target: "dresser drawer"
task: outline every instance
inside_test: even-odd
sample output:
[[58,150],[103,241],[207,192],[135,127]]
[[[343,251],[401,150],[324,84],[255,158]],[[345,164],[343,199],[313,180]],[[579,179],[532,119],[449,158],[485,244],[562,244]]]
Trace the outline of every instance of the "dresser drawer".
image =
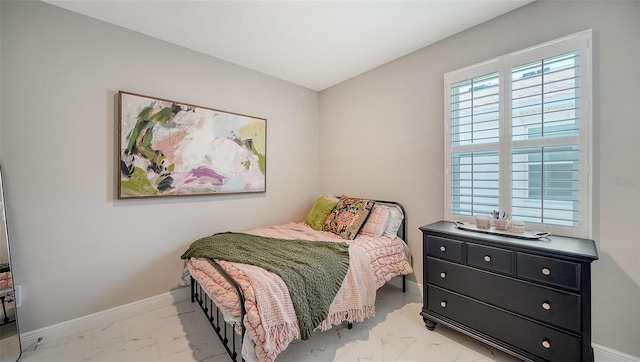
[[486,246],[473,244],[469,243],[467,246],[467,264],[479,267],[485,269],[509,274],[513,274],[514,270],[513,266],[514,260],[514,252],[507,250]]
[[427,255],[454,261],[463,262],[463,251],[464,243],[460,241],[438,237],[432,236],[427,236]]
[[432,258],[427,258],[427,284],[432,284],[525,316],[560,327],[574,331],[579,332],[581,325],[581,300],[580,295],[533,284],[528,282],[489,272],[479,270],[466,266]]
[[510,344],[524,351],[549,361],[581,361],[580,338],[520,317],[516,315],[483,303],[480,303],[459,294],[450,292],[434,286],[428,285],[427,290],[429,297],[427,308],[429,313],[433,313],[465,325],[483,334]]
[[531,280],[548,284],[570,288],[576,290],[580,290],[580,264],[571,262],[558,260],[551,258],[517,252],[517,276]]

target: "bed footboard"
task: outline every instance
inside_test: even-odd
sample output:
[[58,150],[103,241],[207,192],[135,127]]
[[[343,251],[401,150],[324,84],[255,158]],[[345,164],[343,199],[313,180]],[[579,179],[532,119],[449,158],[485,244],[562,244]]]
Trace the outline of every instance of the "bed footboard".
[[234,331],[234,326],[224,320],[223,313],[207,294],[199,283],[191,276],[191,302],[197,302],[207,318],[232,360],[235,362],[239,360],[244,361],[241,354],[242,348],[242,343],[246,330],[244,324],[244,317],[246,313],[245,306],[245,299],[242,290],[235,280],[214,260],[210,259],[208,260],[228,282],[235,288],[240,302],[241,310],[240,320],[241,322],[241,336]]

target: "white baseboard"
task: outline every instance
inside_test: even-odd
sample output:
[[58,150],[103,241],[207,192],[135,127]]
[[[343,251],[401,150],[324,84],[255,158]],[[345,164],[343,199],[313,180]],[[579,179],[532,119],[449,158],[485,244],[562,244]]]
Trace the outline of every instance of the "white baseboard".
[[185,300],[190,297],[190,287],[182,287],[166,293],[134,302],[89,315],[56,324],[20,334],[21,345],[23,350],[26,350],[37,342],[40,337],[44,340],[54,340],[102,326],[128,318],[160,308],[171,305],[177,302]]
[[595,362],[640,362],[640,358],[630,355],[621,352],[607,347],[592,343],[592,346],[594,350],[594,356]]

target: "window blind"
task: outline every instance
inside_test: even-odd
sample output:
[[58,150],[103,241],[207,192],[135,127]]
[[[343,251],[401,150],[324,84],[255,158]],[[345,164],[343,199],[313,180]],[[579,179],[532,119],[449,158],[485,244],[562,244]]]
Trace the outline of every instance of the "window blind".
[[512,159],[512,184],[512,217],[528,222],[562,225],[576,227],[579,221],[579,150],[577,145],[568,145],[566,146],[523,148],[513,150]]
[[[488,74],[458,82],[451,86],[451,143],[452,147],[451,164],[451,191],[452,209],[454,213],[462,215],[472,215],[480,213],[489,213],[498,206],[498,197],[499,183],[498,174],[499,164],[498,160],[500,101],[498,72]],[[470,147],[476,150],[481,145],[482,150],[464,151]]]
[[590,237],[591,153],[591,81],[590,52],[591,30],[579,33],[494,59],[480,64],[445,74],[445,219],[473,221],[473,215],[488,214],[493,210],[509,211],[513,218],[525,221],[529,228],[582,237]]
[[[573,136],[579,136],[579,106],[580,102],[579,89],[579,54],[575,51],[514,67],[511,72],[512,94],[511,121],[513,146],[512,157],[512,217],[529,222],[573,227],[578,226],[580,213],[579,196],[579,151],[578,138]],[[549,144],[557,146],[544,147]]]
[[579,55],[575,52],[537,61],[513,68],[511,77],[512,81],[512,136],[514,141],[534,138],[573,135],[579,135]]
[[451,88],[451,138],[453,146],[471,144],[498,142],[499,132],[499,78],[498,73],[490,74],[456,83]]
[[457,214],[462,215],[489,214],[493,210],[498,208],[498,192],[499,188],[498,169],[499,167],[497,151],[481,151],[477,152],[460,152],[452,154],[451,165],[451,185],[452,211]]

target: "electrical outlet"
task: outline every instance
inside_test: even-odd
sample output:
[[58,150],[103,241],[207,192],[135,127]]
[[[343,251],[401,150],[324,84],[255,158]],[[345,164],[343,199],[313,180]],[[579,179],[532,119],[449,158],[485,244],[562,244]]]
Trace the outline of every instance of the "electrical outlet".
[[22,301],[21,285],[17,285],[13,287],[15,288],[14,289],[15,307],[17,308],[21,307]]

